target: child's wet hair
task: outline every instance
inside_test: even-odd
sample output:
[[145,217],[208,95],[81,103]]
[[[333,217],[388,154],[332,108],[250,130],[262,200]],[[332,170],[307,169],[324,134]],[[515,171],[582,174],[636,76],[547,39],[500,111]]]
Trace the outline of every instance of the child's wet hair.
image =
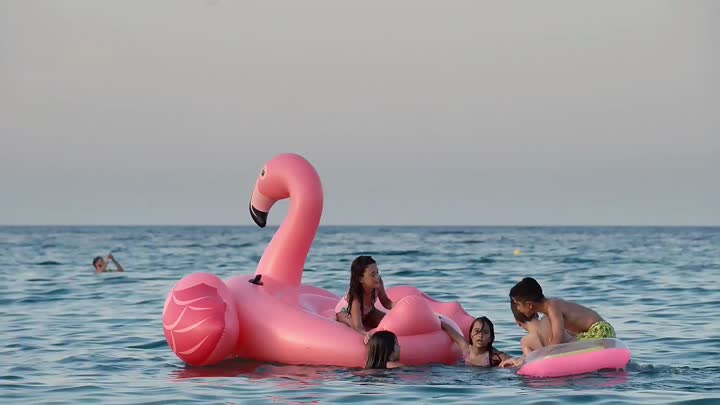
[[542,302],[545,298],[540,284],[532,277],[526,277],[512,287],[509,294],[510,298],[519,301]]
[[365,368],[370,369],[383,369],[387,368],[387,364],[394,352],[395,346],[397,342],[397,337],[393,332],[387,331],[377,331],[369,339],[367,345],[367,359]]
[[371,256],[358,256],[353,261],[351,265],[351,273],[349,289],[347,294],[348,312],[350,312],[354,299],[358,297],[361,307],[361,314],[364,313],[364,304],[363,293],[364,295],[363,287],[360,281],[364,275],[365,270],[369,265],[377,263]]
[[101,261],[103,259],[102,256],[96,256],[93,260],[92,264],[93,264],[94,267],[97,267],[97,263]]

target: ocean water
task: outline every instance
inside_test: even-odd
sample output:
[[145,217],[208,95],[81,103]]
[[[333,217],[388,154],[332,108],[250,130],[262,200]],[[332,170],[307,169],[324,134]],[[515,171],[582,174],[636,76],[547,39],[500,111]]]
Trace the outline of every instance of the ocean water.
[[[439,365],[383,371],[265,364],[236,360],[205,368],[186,367],[170,350],[163,337],[161,318],[163,302],[174,283],[189,273],[207,270],[223,278],[252,273],[275,229],[247,227],[0,227],[0,403],[134,403],[363,402],[396,403],[400,401],[458,403],[474,401],[544,403],[718,403],[720,399],[720,328],[716,317],[720,309],[720,228],[472,227],[321,227],[307,260],[304,281],[341,294],[347,289],[350,261],[359,254],[374,255],[387,285],[413,284],[439,300],[458,300],[472,316],[486,315],[495,322],[497,348],[517,355],[522,330],[514,324],[507,299],[508,289],[523,276],[536,276],[548,295],[574,300],[595,309],[614,325],[619,337],[629,346],[634,357],[626,371],[606,371],[569,378],[539,379],[520,377],[512,370]],[[125,268],[127,273],[93,274],[91,258],[111,252]]]

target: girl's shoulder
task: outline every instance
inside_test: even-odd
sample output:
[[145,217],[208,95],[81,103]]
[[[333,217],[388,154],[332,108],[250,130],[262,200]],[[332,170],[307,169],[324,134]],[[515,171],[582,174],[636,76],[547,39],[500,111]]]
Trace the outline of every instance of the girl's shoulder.
[[507,353],[504,352],[493,347],[492,349],[493,355],[503,355],[507,356]]

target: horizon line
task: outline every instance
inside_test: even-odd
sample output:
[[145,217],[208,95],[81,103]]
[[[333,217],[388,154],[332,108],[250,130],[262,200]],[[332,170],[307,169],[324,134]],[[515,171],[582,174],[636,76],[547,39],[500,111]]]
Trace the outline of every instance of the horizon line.
[[[319,227],[389,227],[393,228],[414,227],[434,228],[443,227],[470,228],[509,228],[513,227],[520,228],[564,227],[569,228],[592,227],[623,228],[621,227],[644,228],[713,228],[720,227],[720,224],[709,224],[705,225],[689,224],[572,224],[463,224],[368,224],[364,225],[356,224],[320,224]],[[257,225],[251,224],[0,224],[1,228],[16,227],[248,227],[259,228]],[[267,228],[278,228],[281,224],[276,225],[268,225]]]

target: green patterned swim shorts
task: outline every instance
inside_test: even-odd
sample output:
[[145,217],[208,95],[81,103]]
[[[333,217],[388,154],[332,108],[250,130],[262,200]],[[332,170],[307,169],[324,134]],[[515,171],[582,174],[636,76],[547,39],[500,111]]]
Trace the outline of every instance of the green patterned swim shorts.
[[575,337],[579,340],[589,340],[607,338],[615,338],[616,336],[614,329],[608,322],[604,321],[600,321],[595,323],[585,332],[579,334]]

